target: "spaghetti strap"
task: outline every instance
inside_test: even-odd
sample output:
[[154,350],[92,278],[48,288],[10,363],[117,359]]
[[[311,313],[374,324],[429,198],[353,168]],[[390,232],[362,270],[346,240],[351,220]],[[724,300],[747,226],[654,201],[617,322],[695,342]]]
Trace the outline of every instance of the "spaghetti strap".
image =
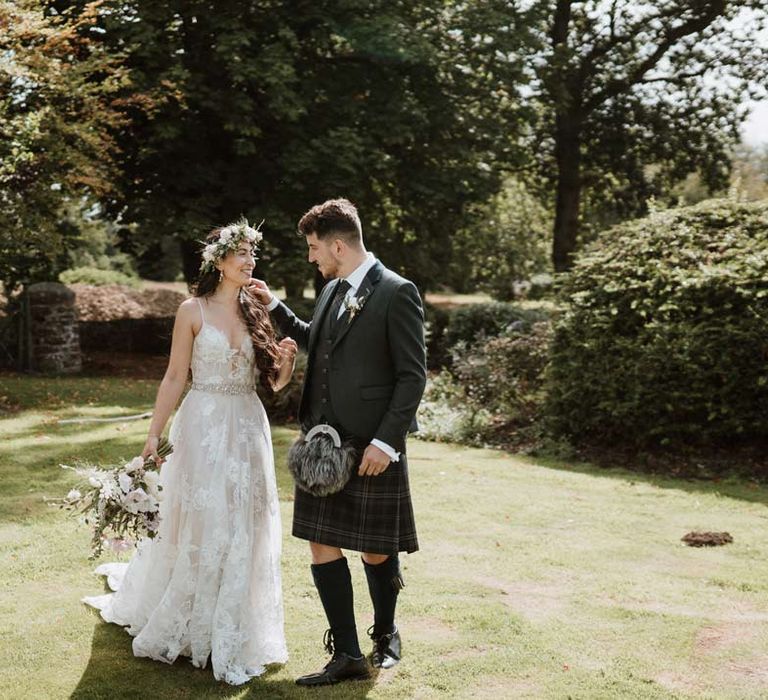
[[196,300],[200,309],[201,314],[201,318],[202,326],[206,324],[203,308],[202,302],[201,302],[199,297],[195,297]]

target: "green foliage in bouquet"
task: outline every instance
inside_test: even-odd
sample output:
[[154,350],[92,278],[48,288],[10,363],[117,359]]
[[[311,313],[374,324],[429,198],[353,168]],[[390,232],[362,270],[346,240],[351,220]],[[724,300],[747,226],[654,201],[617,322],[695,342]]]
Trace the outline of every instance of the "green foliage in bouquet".
[[659,212],[609,230],[579,260],[563,285],[562,296],[567,307],[556,325],[549,380],[549,410],[555,432],[578,443],[609,445],[619,443],[633,447],[730,445],[764,440],[768,425],[768,203],[741,204],[716,199],[686,208]]
[[[117,551],[123,551],[141,538],[154,538],[159,528],[160,520],[159,509],[162,498],[162,488],[159,483],[159,467],[152,458],[135,457],[130,462],[120,465],[97,466],[85,464],[75,466],[61,465],[65,469],[72,470],[83,479],[82,484],[70,490],[64,498],[49,501],[53,504],[81,515],[92,530],[91,559],[101,556],[105,543]],[[163,459],[173,452],[171,444],[163,437],[158,447],[158,455]]]

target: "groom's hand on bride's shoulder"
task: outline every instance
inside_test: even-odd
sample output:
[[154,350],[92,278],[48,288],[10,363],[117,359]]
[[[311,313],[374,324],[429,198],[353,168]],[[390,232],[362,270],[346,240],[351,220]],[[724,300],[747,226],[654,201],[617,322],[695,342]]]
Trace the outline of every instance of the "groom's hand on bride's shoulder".
[[369,444],[365,450],[362,459],[358,472],[359,476],[375,476],[380,474],[386,470],[390,463],[390,457],[382,450],[373,444]]
[[251,278],[250,282],[248,285],[248,290],[258,298],[260,302],[266,305],[269,304],[273,296],[266,282],[262,280],[254,278]]

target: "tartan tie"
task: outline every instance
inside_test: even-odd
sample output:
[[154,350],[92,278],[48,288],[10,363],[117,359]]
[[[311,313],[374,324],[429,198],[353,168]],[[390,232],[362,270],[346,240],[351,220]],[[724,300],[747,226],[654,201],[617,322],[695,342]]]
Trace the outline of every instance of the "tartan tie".
[[343,278],[339,283],[333,299],[329,313],[330,313],[331,327],[334,328],[340,319],[338,312],[348,291],[351,287],[350,283]]

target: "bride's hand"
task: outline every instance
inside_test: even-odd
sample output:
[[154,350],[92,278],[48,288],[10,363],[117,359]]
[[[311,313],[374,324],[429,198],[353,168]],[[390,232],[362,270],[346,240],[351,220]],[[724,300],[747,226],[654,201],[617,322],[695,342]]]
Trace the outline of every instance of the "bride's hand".
[[286,337],[279,341],[278,345],[284,367],[285,364],[293,365],[298,349],[297,343],[292,339]]
[[151,457],[159,467],[165,461],[158,455],[159,437],[155,436],[148,436],[141,454],[141,458],[146,459]]
[[278,349],[281,357],[280,361],[279,374],[277,380],[273,385],[274,391],[278,391],[285,387],[290,381],[295,365],[295,360],[298,349],[298,347],[294,340],[289,338],[285,338],[278,342]]

